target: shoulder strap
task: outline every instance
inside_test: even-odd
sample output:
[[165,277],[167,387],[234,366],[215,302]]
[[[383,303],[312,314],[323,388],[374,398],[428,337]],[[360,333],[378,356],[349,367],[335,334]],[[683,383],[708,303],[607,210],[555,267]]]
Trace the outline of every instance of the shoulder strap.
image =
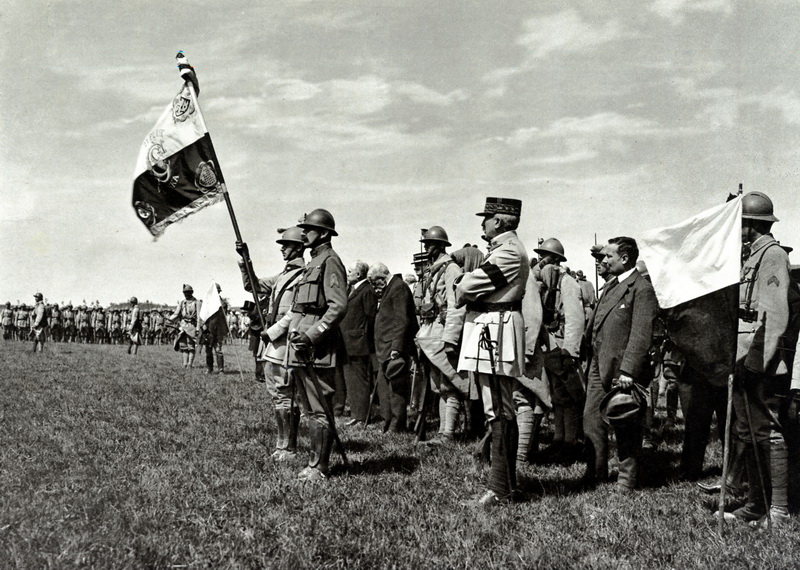
[[272,303],[272,310],[270,314],[270,322],[274,322],[278,312],[280,298],[281,298],[286,290],[305,273],[305,268],[298,268],[295,274],[290,277],[283,285],[276,295],[273,296]]

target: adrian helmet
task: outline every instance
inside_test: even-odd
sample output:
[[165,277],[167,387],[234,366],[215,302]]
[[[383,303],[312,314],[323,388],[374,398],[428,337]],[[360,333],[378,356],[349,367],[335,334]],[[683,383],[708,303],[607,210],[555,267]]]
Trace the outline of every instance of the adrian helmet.
[[294,243],[303,244],[302,235],[302,228],[298,226],[293,226],[289,228],[282,228],[278,230],[281,234],[280,238],[275,243],[282,244],[286,244],[286,245]]
[[316,209],[308,214],[305,214],[303,218],[297,225],[301,228],[305,229],[310,228],[317,228],[329,231],[333,237],[338,235],[335,229],[335,222],[333,217],[330,212],[324,209]]
[[550,255],[554,255],[563,262],[567,261],[562,243],[557,238],[548,238],[542,242],[538,248],[534,249],[536,253],[543,256]]
[[440,226],[432,226],[424,232],[420,240],[420,242],[424,243],[437,242],[449,247],[451,244],[448,240],[447,232]]
[[773,215],[773,204],[770,198],[765,194],[761,192],[751,192],[742,197],[742,219],[751,219],[775,222],[780,221]]

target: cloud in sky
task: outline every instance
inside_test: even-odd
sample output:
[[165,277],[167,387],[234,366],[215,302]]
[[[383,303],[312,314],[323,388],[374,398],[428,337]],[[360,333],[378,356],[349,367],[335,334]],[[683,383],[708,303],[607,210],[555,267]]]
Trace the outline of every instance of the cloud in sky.
[[786,150],[800,148],[800,98],[792,79],[800,76],[800,40],[793,24],[800,19],[800,6],[711,1],[658,1],[644,5],[633,0],[510,2],[505,6],[449,0],[432,3],[365,2],[343,6],[307,2],[257,4],[243,0],[165,5],[147,12],[138,5],[110,4],[100,12],[93,3],[41,3],[10,0],[6,19],[0,20],[2,71],[10,80],[0,90],[0,192],[4,193],[0,238],[16,247],[0,250],[0,302],[28,295],[33,282],[57,300],[87,296],[107,302],[131,296],[174,302],[183,282],[206,283],[213,275],[233,298],[243,299],[226,208],[214,206],[173,227],[155,244],[130,209],[131,175],[141,142],[180,85],[172,57],[183,48],[200,75],[202,105],[242,228],[260,272],[265,275],[282,267],[273,232],[316,206],[334,211],[340,236],[334,243],[344,260],[385,261],[393,271],[407,271],[421,226],[443,224],[455,244],[480,242],[476,212],[488,195],[504,195],[524,200],[521,237],[531,248],[537,237],[554,235],[565,241],[572,266],[591,273],[592,259],[582,254],[596,231],[601,239],[673,223],[714,204],[743,179],[747,188],[768,190],[780,212],[779,239],[800,247],[800,227],[794,214],[797,156]]

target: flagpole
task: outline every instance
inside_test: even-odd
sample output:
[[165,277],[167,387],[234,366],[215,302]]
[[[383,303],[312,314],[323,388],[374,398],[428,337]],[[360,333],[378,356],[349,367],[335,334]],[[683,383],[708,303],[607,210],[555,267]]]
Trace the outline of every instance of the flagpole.
[[[229,214],[234,231],[237,243],[242,244],[242,256],[247,276],[251,286],[253,297],[262,331],[266,330],[259,297],[259,288],[246,243],[243,240],[229,194],[221,172],[221,168],[212,142],[209,136],[207,141],[215,166],[219,173],[219,178],[223,180],[219,183]],[[183,52],[179,51],[176,57],[181,76],[184,80],[189,92],[200,124],[205,136],[209,134],[205,121],[198,102],[197,94],[192,76],[194,71]]]

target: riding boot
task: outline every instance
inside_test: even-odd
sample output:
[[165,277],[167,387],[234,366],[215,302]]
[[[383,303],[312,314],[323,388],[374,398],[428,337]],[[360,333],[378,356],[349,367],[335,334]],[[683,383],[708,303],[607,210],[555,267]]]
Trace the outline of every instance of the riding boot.
[[319,422],[311,419],[308,423],[310,446],[310,454],[308,463],[308,467],[305,471],[309,468],[315,468],[320,462],[322,443],[322,432],[323,428]]
[[289,410],[285,409],[275,409],[275,416],[277,429],[276,450],[283,450],[287,449],[288,443],[288,430]]
[[488,484],[488,488],[498,499],[506,501],[510,499],[513,485],[512,473],[510,466],[515,463],[516,456],[509,457],[510,449],[508,443],[509,439],[507,432],[508,421],[504,419],[493,420],[490,425],[491,433],[491,465]]
[[224,372],[224,354],[220,353],[216,355],[217,370],[219,374],[223,374]]
[[299,411],[296,407],[289,410],[288,419],[288,426],[286,450],[291,452],[295,452],[297,448],[297,445],[300,417]]

